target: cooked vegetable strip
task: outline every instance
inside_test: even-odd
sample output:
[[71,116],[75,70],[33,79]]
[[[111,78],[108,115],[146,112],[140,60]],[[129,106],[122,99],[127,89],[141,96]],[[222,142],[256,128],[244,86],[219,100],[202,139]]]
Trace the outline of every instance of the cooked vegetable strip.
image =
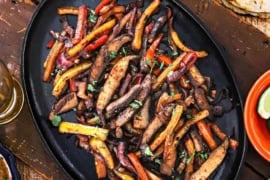
[[185,163],[187,163],[185,171],[185,179],[189,179],[191,175],[194,170],[194,164],[195,154],[195,150],[193,142],[191,139],[192,138],[188,138],[185,142],[185,146],[187,150],[188,156],[187,162]]
[[114,161],[112,155],[105,142],[97,138],[92,138],[89,140],[89,144],[94,152],[99,153],[104,159],[107,166],[110,170],[114,169]]
[[66,52],[69,57],[72,57],[79,53],[86,45],[98,35],[108,30],[112,29],[116,22],[116,21],[117,20],[113,19],[100,26],[94,30],[92,31],[88,34],[76,45]]
[[58,97],[62,92],[66,84],[66,81],[69,79],[74,77],[88,69],[91,65],[93,63],[89,62],[86,62],[82,63],[69,69],[61,75],[60,76],[57,81],[56,81],[52,91],[52,94],[56,97]]
[[106,43],[108,39],[108,35],[106,34],[103,35],[93,42],[89,44],[85,47],[85,51],[87,51],[87,52],[95,50],[100,47]]
[[105,178],[107,176],[107,172],[104,159],[103,158],[103,157],[96,153],[93,153],[95,162],[96,172],[99,179]]
[[159,32],[167,20],[167,16],[165,15],[160,17],[159,17],[155,23],[151,31],[151,33],[150,33],[148,38],[148,42],[151,43],[153,42],[156,36]]
[[164,70],[162,72],[157,78],[156,82],[152,85],[152,89],[155,91],[165,82],[169,73],[177,69],[180,63],[187,55],[187,53],[183,53],[174,60],[173,63]]
[[198,87],[204,84],[205,80],[205,79],[201,73],[200,72],[198,68],[194,65],[192,66],[191,66],[187,73],[191,82],[192,85],[196,87]]
[[85,125],[77,123],[67,122],[61,122],[59,128],[59,132],[62,133],[78,134],[90,136],[95,137],[103,141],[106,140],[109,132],[109,130],[107,129],[96,127]]
[[105,46],[102,47],[97,57],[90,70],[89,79],[90,82],[97,81],[98,81],[105,68],[110,61],[111,59],[115,59],[120,48],[126,43],[130,41],[131,41],[131,37],[128,35],[122,35],[112,41]]
[[137,56],[133,55],[129,55],[131,56],[126,56],[122,58],[115,64],[110,72],[110,73],[98,97],[96,106],[98,113],[101,113],[104,109],[111,99],[113,95],[119,86],[120,84],[120,82],[124,77],[126,73],[129,63],[129,61],[133,60],[137,58]]
[[134,38],[132,42],[132,49],[137,51],[141,49],[142,39],[144,31],[145,25],[149,17],[156,11],[160,4],[160,0],[153,0],[149,6],[145,9],[138,22],[136,25],[135,30]]
[[119,127],[123,126],[126,122],[128,122],[141,107],[144,103],[146,99],[150,92],[151,88],[151,76],[149,75],[147,75],[144,79],[142,83],[142,89],[138,96],[134,101],[134,103],[132,103],[131,102],[130,107],[128,107],[118,115],[115,121],[116,126]]
[[133,180],[135,179],[131,176],[122,172],[120,172],[116,170],[114,170],[114,173],[122,180]]
[[133,122],[133,127],[139,129],[144,129],[148,126],[150,117],[149,118],[150,114],[149,115],[151,99],[152,98],[148,97],[143,106],[140,112],[140,114],[137,113],[134,117]]
[[168,65],[172,64],[173,60],[167,56],[165,55],[161,55],[157,57],[157,59],[160,63],[164,63],[166,66],[170,66]]
[[83,37],[85,33],[85,28],[87,19],[88,11],[86,6],[84,5],[83,5],[79,7],[78,12],[77,24],[75,32],[75,35],[73,39],[72,40],[73,44],[77,44]]
[[225,157],[228,149],[229,144],[229,140],[230,139],[226,138],[221,145],[218,146],[214,151],[210,153],[209,158],[201,165],[199,169],[192,174],[190,178],[192,180],[203,179],[207,179],[220,164],[221,164]]
[[112,117],[115,114],[120,111],[125,107],[130,104],[131,100],[132,102],[140,92],[142,88],[140,85],[134,85],[127,93],[120,98],[110,103],[106,108],[106,118]]
[[127,168],[131,171],[135,173],[136,173],[135,169],[134,168],[129,161],[129,159],[125,156],[126,144],[125,142],[121,141],[120,141],[117,147],[117,155],[119,159],[121,165],[122,165]]
[[169,134],[166,138],[164,145],[163,160],[161,165],[160,166],[160,170],[162,173],[167,175],[170,176],[172,175],[174,168],[177,157],[177,145],[175,145],[173,144],[175,135],[175,133],[171,133],[173,134]]
[[149,177],[148,177],[146,172],[145,172],[144,168],[140,162],[139,159],[135,153],[130,153],[129,152],[128,157],[135,168],[137,172],[137,176],[142,180],[149,180]]
[[62,42],[58,40],[56,40],[54,44],[50,50],[50,51],[45,61],[44,60],[44,64],[43,81],[45,82],[49,82],[51,78],[51,74],[53,71],[56,65],[56,61],[58,56],[60,53],[60,52],[64,46],[64,42]]
[[[195,51],[193,50],[191,49],[185,45],[183,43],[180,39],[177,32],[173,29],[173,24],[172,26],[173,20],[173,16],[171,19],[170,17],[169,24],[169,33],[172,40],[176,45],[178,48],[185,52],[186,52]],[[203,51],[196,51],[194,52],[196,53],[198,57],[203,58],[201,57],[205,57],[209,54],[207,52]]]
[[177,105],[174,110],[172,114],[171,120],[169,122],[164,131],[163,131],[154,139],[155,140],[151,143],[150,148],[153,152],[165,139],[166,137],[167,136],[173,132],[183,112],[183,106],[179,105]]
[[182,138],[184,136],[191,126],[208,117],[209,116],[209,112],[208,110],[205,110],[201,111],[194,115],[194,117],[192,119],[187,121],[183,126],[177,133],[175,139],[178,141],[180,141]]
[[143,137],[141,143],[142,144],[147,144],[150,140],[156,131],[163,125],[167,122],[171,115],[171,113],[174,107],[174,105],[168,105],[165,107],[159,112],[158,113],[151,122],[144,132]]
[[100,11],[103,7],[112,2],[112,0],[101,0],[101,1],[97,6],[95,9],[95,13],[98,14],[99,14]]
[[210,128],[206,123],[204,120],[199,122],[198,121],[197,126],[201,135],[211,150],[215,149],[217,147],[217,143],[216,143],[212,134]]
[[76,7],[60,7],[57,9],[57,13],[60,15],[65,15],[69,14],[74,15],[78,15],[78,8]]
[[[227,136],[226,135],[218,126],[217,124],[211,123],[211,125],[210,126],[213,131],[218,137],[219,139],[224,140],[225,140]],[[231,149],[236,150],[239,144],[239,142],[232,138],[229,138],[230,148],[233,148]]]
[[163,37],[163,36],[162,32],[161,34],[159,34],[155,40],[153,42],[149,48],[147,49],[145,59],[145,63],[149,65],[151,67],[153,67],[155,62],[154,61],[155,56],[155,52],[159,45]]

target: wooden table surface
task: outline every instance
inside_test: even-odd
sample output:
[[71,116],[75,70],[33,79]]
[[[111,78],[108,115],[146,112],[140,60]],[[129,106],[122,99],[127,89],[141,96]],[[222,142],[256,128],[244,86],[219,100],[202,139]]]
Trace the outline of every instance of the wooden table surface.
[[[225,8],[218,5],[212,1],[206,0],[182,0],[182,2],[194,12],[206,26],[217,41],[224,49],[228,55],[228,60],[234,74],[239,86],[244,103],[249,90],[256,79],[264,72],[270,68],[270,39],[254,28],[246,24],[241,23],[238,17]],[[44,146],[40,137],[35,127],[27,104],[25,104],[23,110],[16,120],[6,125],[0,126],[0,142],[13,152],[17,159],[17,166],[22,179],[67,179],[61,168],[55,163],[53,158]],[[38,2],[37,0],[32,4],[30,0],[20,1],[0,0],[0,41],[1,45],[0,52],[0,56],[11,68],[12,73],[20,79],[20,57],[21,47],[25,31]],[[270,163],[260,157],[250,143],[248,147],[245,160],[240,173],[238,179],[267,179],[270,175]]]

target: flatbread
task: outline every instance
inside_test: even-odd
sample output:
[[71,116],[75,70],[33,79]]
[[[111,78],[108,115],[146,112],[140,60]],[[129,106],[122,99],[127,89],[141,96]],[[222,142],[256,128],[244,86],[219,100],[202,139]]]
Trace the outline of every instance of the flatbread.
[[232,4],[237,7],[248,11],[250,12],[263,13],[270,13],[270,1],[268,0],[229,0],[231,4]]
[[[236,7],[235,2],[233,5],[233,0],[217,0],[226,7],[230,9],[239,14],[249,15],[256,16],[262,18],[270,18],[270,13],[264,12],[256,12],[250,11],[246,9],[241,8],[237,5]],[[268,1],[270,2],[270,0],[265,0]]]

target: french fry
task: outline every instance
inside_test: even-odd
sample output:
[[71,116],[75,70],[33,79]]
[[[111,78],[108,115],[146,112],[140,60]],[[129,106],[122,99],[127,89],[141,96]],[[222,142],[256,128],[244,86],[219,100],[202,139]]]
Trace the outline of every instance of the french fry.
[[52,94],[56,97],[58,97],[62,92],[67,82],[65,82],[69,79],[74,77],[88,69],[93,64],[90,62],[85,62],[83,63],[82,63],[69,69],[61,75],[60,76],[57,81],[56,81],[52,91]]
[[77,44],[73,47],[67,51],[67,55],[70,57],[72,57],[79,53],[86,45],[98,35],[108,30],[112,29],[116,22],[116,21],[117,20],[113,19],[109,21],[100,26],[92,31],[88,34]]
[[177,105],[173,111],[171,118],[171,119],[165,129],[165,130],[160,133],[159,134],[154,140],[151,144],[150,147],[151,151],[153,151],[164,141],[167,136],[173,132],[183,112],[183,106],[179,105]]
[[160,4],[160,0],[153,0],[149,6],[145,9],[139,20],[137,24],[136,24],[134,37],[132,43],[132,49],[136,51],[140,50],[141,48],[142,42],[142,38],[144,31],[145,25],[148,19],[154,12],[159,6]]
[[114,166],[114,161],[112,155],[105,142],[97,138],[92,138],[89,140],[89,144],[94,151],[98,153],[103,157],[105,162],[107,166],[110,170],[114,169],[115,165]]
[[109,133],[109,130],[107,129],[97,127],[86,125],[81,124],[77,123],[67,122],[61,122],[59,126],[59,132],[61,133],[78,134],[89,136],[91,136],[99,139],[103,141],[105,141],[106,140]]

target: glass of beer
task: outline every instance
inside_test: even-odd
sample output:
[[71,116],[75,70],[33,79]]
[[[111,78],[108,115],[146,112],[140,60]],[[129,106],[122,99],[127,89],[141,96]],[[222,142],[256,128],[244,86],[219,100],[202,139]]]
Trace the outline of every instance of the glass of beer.
[[23,91],[21,86],[17,79],[11,75],[4,62],[0,59],[0,124],[5,124],[11,121],[17,117],[23,107],[24,99]]

